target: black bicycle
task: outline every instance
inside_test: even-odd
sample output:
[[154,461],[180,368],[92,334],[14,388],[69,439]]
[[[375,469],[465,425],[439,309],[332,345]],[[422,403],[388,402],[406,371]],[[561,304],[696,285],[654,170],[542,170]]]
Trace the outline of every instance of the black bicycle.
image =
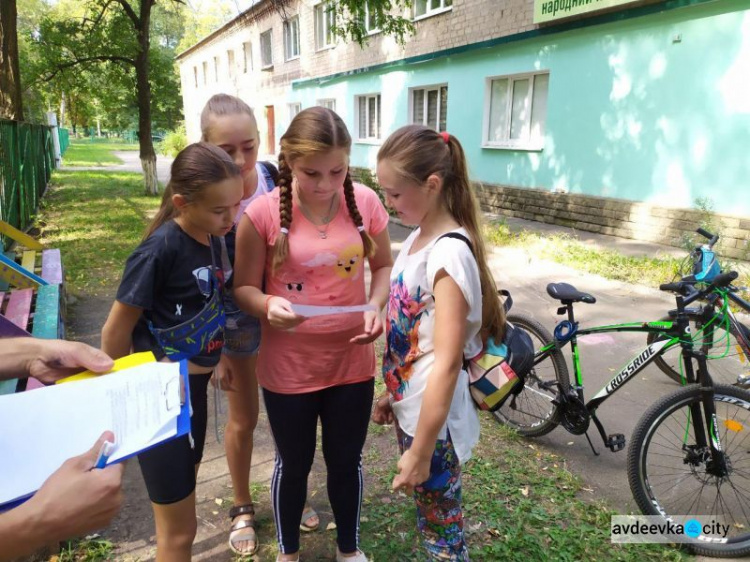
[[[690,323],[687,306],[698,300],[709,301],[714,292],[725,300],[730,283],[738,276],[734,271],[717,276],[708,286],[698,287],[694,279],[661,285],[660,289],[676,293],[676,311],[673,318],[652,322],[641,322],[582,328],[574,318],[574,303],[596,303],[595,297],[566,283],[549,284],[547,293],[562,303],[557,313],[568,317],[556,326],[553,337],[539,322],[523,314],[509,314],[507,319],[525,330],[535,339],[535,364],[522,391],[510,399],[494,414],[499,421],[530,437],[544,435],[560,425],[574,435],[585,435],[594,453],[598,455],[587,433],[592,420],[607,448],[614,452],[624,449],[626,442],[624,434],[606,434],[596,412],[603,402],[669,349],[680,348],[684,363],[682,371],[687,385],[662,398],[649,408],[637,424],[628,451],[628,479],[635,500],[644,514],[666,517],[684,515],[719,517],[732,526],[726,538],[718,540],[701,535],[692,547],[696,552],[719,557],[750,555],[750,391],[732,386],[714,385],[708,370],[706,355],[689,337]],[[654,341],[632,359],[590,400],[585,400],[577,337],[611,332],[642,332],[655,335]],[[571,346],[575,380],[571,384],[562,348]]]
[[[706,301],[685,310],[691,329],[691,337],[695,343],[711,361],[710,366],[712,378],[717,382],[728,384],[736,383],[744,387],[750,385],[750,328],[741,323],[728,305],[732,302],[740,308],[750,313],[750,303],[738,295],[744,289],[730,284],[727,288],[726,296],[713,293],[707,295]],[[706,244],[696,246],[688,257],[692,276],[698,283],[708,283],[721,271],[713,248],[720,238],[700,228],[695,231],[709,240]],[[684,384],[685,380],[682,368],[681,351],[678,346],[654,359],[654,364],[674,381]],[[649,332],[647,339],[648,344],[654,343],[661,336]],[[661,321],[673,320],[678,311],[672,310]]]

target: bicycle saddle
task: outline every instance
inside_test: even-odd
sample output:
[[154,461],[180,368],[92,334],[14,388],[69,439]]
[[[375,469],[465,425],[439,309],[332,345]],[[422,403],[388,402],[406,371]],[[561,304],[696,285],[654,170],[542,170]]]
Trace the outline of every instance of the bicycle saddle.
[[555,299],[560,300],[563,304],[567,304],[575,302],[580,302],[592,304],[596,302],[596,298],[592,295],[587,293],[581,292],[571,285],[566,283],[551,283],[547,285],[547,291],[550,296]]

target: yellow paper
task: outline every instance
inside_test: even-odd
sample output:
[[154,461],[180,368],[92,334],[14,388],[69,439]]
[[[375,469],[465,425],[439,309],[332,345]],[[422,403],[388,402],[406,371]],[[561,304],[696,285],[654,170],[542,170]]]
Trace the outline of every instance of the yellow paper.
[[[151,351],[135,353],[115,360],[113,368],[107,374],[127,369],[146,363],[156,361],[155,357]],[[101,375],[88,370],[56,381],[56,384],[78,381]]]

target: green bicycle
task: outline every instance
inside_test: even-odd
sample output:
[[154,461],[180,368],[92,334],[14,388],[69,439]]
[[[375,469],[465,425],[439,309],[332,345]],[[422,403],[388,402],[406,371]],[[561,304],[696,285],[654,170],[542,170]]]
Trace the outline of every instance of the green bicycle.
[[[635,428],[628,452],[627,465],[630,488],[639,507],[645,515],[671,516],[684,515],[721,517],[732,528],[723,540],[701,535],[691,547],[698,553],[722,557],[750,554],[750,391],[731,386],[714,385],[709,373],[705,354],[693,345],[686,306],[697,300],[705,300],[715,293],[724,298],[736,272],[717,275],[711,285],[698,289],[694,280],[661,285],[660,289],[676,293],[677,308],[673,319],[654,322],[632,323],[583,328],[575,320],[574,303],[596,303],[595,297],[565,283],[554,283],[547,286],[548,295],[562,302],[557,314],[568,316],[556,326],[553,336],[537,321],[523,314],[508,314],[508,320],[527,331],[535,340],[535,363],[522,391],[510,399],[494,414],[498,421],[529,437],[547,434],[559,425],[574,435],[585,435],[594,453],[598,455],[587,433],[592,420],[606,448],[614,452],[624,449],[626,442],[624,434],[606,434],[597,412],[604,402],[655,360],[671,349],[681,347],[686,386],[660,399],[647,410]],[[577,339],[581,336],[615,332],[639,332],[658,335],[656,339],[634,357],[591,400],[585,400]],[[562,348],[571,345],[575,381],[571,384]]]

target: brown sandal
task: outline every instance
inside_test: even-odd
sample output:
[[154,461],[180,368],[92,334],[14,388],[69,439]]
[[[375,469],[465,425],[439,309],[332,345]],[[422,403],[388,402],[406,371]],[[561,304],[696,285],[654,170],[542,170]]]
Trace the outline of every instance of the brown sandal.
[[[249,515],[254,517],[250,520],[243,519],[233,523],[230,529],[229,544],[230,550],[236,554],[243,556],[253,556],[258,550],[259,546],[255,529],[256,524],[254,518],[255,513],[253,503],[239,506],[233,506],[229,512],[229,516],[232,520],[241,515]],[[237,549],[233,544],[240,541],[252,542],[254,546],[251,550],[244,551]]]

